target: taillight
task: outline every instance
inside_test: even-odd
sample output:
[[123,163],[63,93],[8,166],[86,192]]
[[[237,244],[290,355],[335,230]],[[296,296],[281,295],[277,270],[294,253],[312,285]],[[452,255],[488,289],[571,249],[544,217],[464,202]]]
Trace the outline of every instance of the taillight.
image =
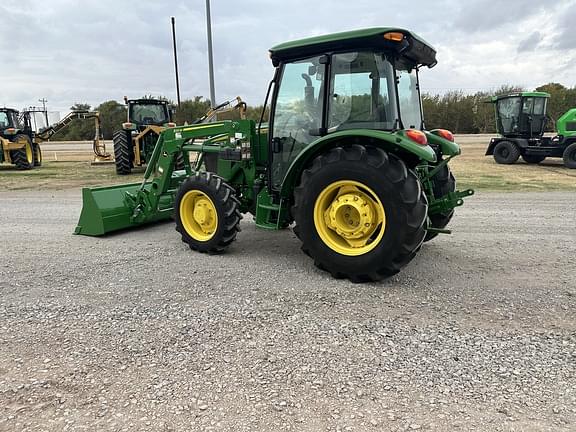
[[454,142],[454,138],[453,133],[447,130],[443,129],[437,129],[436,132],[438,135],[445,139],[449,141]]
[[4,133],[7,135],[11,135],[16,133],[16,129],[14,128],[9,128],[5,129]]
[[122,127],[125,129],[131,129],[132,127],[132,123],[130,122],[126,122],[122,124]]
[[422,145],[426,145],[428,144],[426,135],[421,131],[413,129],[407,129],[405,133],[407,137],[418,144]]

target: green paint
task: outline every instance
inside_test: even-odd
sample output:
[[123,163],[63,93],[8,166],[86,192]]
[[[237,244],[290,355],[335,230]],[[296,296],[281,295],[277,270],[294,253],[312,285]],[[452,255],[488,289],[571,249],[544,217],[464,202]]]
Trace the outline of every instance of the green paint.
[[461,150],[460,146],[456,143],[452,141],[447,140],[439,135],[436,129],[431,131],[425,131],[427,138],[429,143],[440,146],[442,154],[446,156],[455,156],[461,154]]
[[539,97],[550,98],[550,94],[545,92],[517,92],[519,93],[515,93],[503,95],[493,96],[490,101],[492,102],[496,102],[501,99],[504,99],[514,97]]
[[576,137],[576,108],[572,108],[560,117],[557,121],[557,134],[566,137]]
[[304,149],[295,159],[288,170],[280,190],[281,196],[286,198],[291,196],[294,187],[300,179],[301,172],[308,163],[315,157],[327,149],[337,145],[343,145],[354,142],[363,143],[368,143],[394,153],[401,149],[416,155],[418,158],[428,162],[436,162],[436,155],[430,146],[423,146],[414,142],[404,136],[404,131],[392,132],[364,129],[351,129],[332,133],[321,138],[315,141]]

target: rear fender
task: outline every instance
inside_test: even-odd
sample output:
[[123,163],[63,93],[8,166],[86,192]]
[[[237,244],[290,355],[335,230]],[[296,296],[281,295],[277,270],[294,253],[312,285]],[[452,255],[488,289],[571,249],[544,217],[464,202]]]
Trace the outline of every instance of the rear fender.
[[429,143],[439,146],[441,151],[442,155],[449,156],[456,156],[461,154],[461,148],[456,142],[447,140],[439,135],[436,129],[431,131],[425,131],[427,138]]
[[296,158],[290,166],[280,188],[280,195],[283,197],[291,197],[294,188],[298,182],[302,172],[315,157],[332,147],[343,144],[369,144],[373,146],[379,147],[389,152],[397,154],[407,153],[414,156],[415,158],[429,162],[436,162],[436,155],[433,149],[428,145],[421,145],[414,142],[402,134],[402,131],[394,133],[374,130],[360,129],[335,132],[325,136],[315,141],[306,147]]

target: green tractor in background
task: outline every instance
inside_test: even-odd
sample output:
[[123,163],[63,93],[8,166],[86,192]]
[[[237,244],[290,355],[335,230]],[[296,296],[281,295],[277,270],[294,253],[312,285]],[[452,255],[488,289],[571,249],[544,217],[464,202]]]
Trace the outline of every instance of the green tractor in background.
[[544,92],[523,92],[493,97],[491,102],[495,104],[497,131],[501,136],[491,140],[485,155],[493,155],[495,161],[500,164],[513,164],[521,157],[526,163],[537,164],[543,161],[548,157],[562,158],[568,168],[576,169],[576,108],[570,109],[556,121],[557,136],[545,138],[544,133],[547,121],[546,111],[549,94]]
[[172,109],[167,101],[149,98],[137,99],[127,99],[125,96],[124,100],[127,107],[127,121],[122,124],[122,129],[113,133],[113,144],[116,170],[117,174],[124,175],[130,174],[133,167],[146,165],[152,154],[159,135],[166,127],[174,127],[175,125],[172,120]]
[[[436,53],[433,47],[410,31],[393,28],[373,28],[304,39],[279,45],[269,50],[275,70],[264,105],[271,99],[269,125],[250,120],[224,121],[165,129],[160,135],[141,183],[83,189],[83,208],[75,233],[95,236],[173,217],[183,241],[198,252],[221,253],[235,240],[243,213],[254,214],[256,227],[272,230],[283,229],[295,222],[294,231],[302,243],[302,250],[310,256],[318,267],[337,277],[359,282],[379,280],[394,274],[413,259],[424,242],[449,231],[445,229],[455,210],[473,190],[458,192],[448,162],[461,153],[450,132],[442,129],[426,131],[424,127],[418,77],[420,68],[436,66]],[[184,170],[175,170],[178,159],[183,154]]]
[[31,169],[35,166],[40,166],[42,161],[42,156],[39,144],[35,138],[35,133],[31,125],[30,116],[25,113],[20,114],[16,109],[10,108],[0,108],[0,163],[4,162],[13,164],[18,170],[27,170]]

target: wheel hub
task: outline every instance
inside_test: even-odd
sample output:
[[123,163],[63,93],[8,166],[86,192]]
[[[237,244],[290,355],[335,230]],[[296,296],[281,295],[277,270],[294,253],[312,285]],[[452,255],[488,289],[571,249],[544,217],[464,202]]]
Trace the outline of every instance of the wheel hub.
[[327,218],[326,222],[329,228],[335,231],[341,236],[347,239],[356,239],[361,238],[371,231],[375,221],[375,213],[370,203],[359,194],[352,192],[340,196],[335,199],[327,210]]
[[204,198],[201,198],[196,201],[194,211],[194,217],[195,221],[203,227],[210,226],[213,219],[212,214],[213,212],[211,204]]
[[328,185],[317,197],[314,208],[314,222],[318,233],[323,242],[334,251],[343,255],[356,256],[364,254],[375,248],[382,238],[385,230],[386,222],[384,207],[376,194],[364,184],[353,180],[341,180]]
[[203,192],[196,190],[191,190],[183,197],[180,206],[180,215],[184,228],[189,235],[196,240],[201,241],[206,241],[213,237],[216,232],[218,224],[218,217],[216,208],[210,198]]

